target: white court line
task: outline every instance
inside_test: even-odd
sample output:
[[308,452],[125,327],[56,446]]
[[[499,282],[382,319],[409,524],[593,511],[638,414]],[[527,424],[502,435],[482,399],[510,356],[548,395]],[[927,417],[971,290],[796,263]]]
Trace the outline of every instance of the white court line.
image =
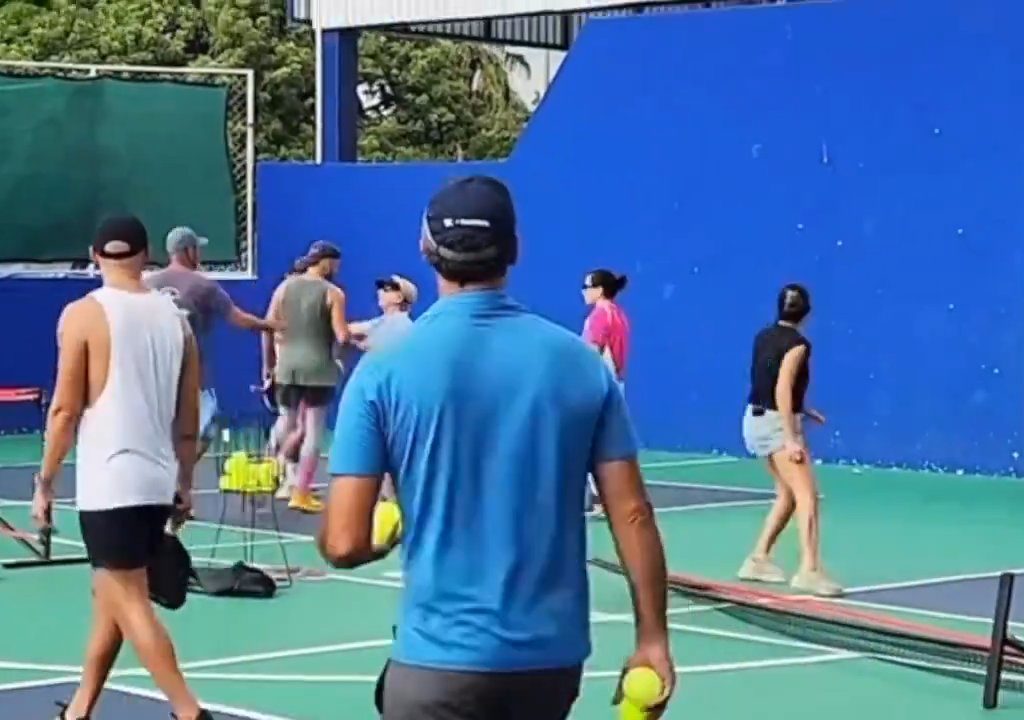
[[[951,613],[885,603],[877,603],[841,598],[816,598],[817,600],[839,604],[902,613],[927,617],[985,624],[989,626],[993,625],[993,618]],[[1024,628],[1024,623],[1010,622],[1010,626],[1016,628]]]
[[[205,708],[216,713],[223,713],[237,716],[246,720],[294,720],[281,716],[267,714],[216,703],[204,703]],[[125,685],[108,683],[105,688],[129,695],[166,702],[166,698],[161,692],[143,689]]]
[[289,538],[295,540],[303,540],[308,541],[316,539],[311,535],[307,535],[282,531],[279,533],[273,530],[269,530],[261,528],[251,528],[243,526],[231,525],[219,525],[215,522],[196,520],[189,520],[184,526],[186,529],[191,526],[217,529],[219,527],[226,531],[230,531],[244,533],[251,533],[255,535],[265,535],[275,537]]
[[917,580],[853,587],[846,590],[847,594],[867,593],[885,590],[920,587],[933,585],[981,579],[996,578],[1005,573],[1020,574],[1024,573],[1024,568],[1014,568],[994,571],[937,577],[927,578]]
[[81,674],[49,678],[0,684],[0,693],[19,690],[43,687],[48,687],[66,684],[78,684],[81,679]]
[[0,661],[0,670],[9,671],[32,671],[62,673],[81,673],[83,669],[81,666],[59,665],[20,662],[14,661]]
[[706,503],[655,508],[655,514],[661,514],[698,511],[718,509],[735,508],[770,505],[775,501],[772,499],[764,499],[760,500],[749,500]]
[[[729,602],[703,606],[698,606],[678,608],[668,608],[667,615],[671,616],[695,614],[717,610],[732,606]],[[591,623],[624,622],[632,622],[634,619],[634,613],[606,613],[594,610],[591,614]]]
[[765,495],[770,495],[774,497],[775,493],[773,490],[765,488],[754,488],[742,486],[734,486],[713,484],[689,483],[666,481],[659,481],[645,480],[645,485],[669,488],[681,488],[697,490],[725,491],[739,493]]
[[[696,674],[707,674],[826,663],[859,659],[857,654],[840,652],[807,656],[727,663],[681,666],[675,668],[676,672],[684,676]],[[211,680],[245,682],[271,682],[313,684],[354,683],[370,684],[378,682],[378,675],[284,674],[208,673],[195,673],[187,672],[186,676],[191,680]],[[585,671],[583,677],[588,680],[603,679],[618,679],[621,675],[621,669],[610,671]]]
[[[692,458],[664,461],[656,461],[641,463],[641,469],[648,469],[725,464],[739,462],[740,458],[725,456],[712,456],[710,457]],[[0,471],[7,469],[15,469],[38,468],[40,462],[28,462],[6,463],[0,464]],[[206,456],[199,462],[203,464],[215,463],[216,458],[212,456]],[[62,466],[71,466],[75,464],[74,459],[64,459]],[[323,453],[319,456],[322,460],[328,457],[327,453]],[[321,483],[321,487],[325,485]]]
[[[255,662],[313,656],[341,652],[388,647],[393,643],[391,639],[350,642],[328,645],[274,651],[225,657],[182,663],[179,667],[184,671],[199,670]],[[148,671],[142,668],[122,669],[111,673],[111,677],[135,677],[148,675]]]
[[[799,665],[807,665],[858,659],[858,655],[851,653],[834,652],[808,656],[727,663],[683,666],[676,666],[675,671],[684,677],[688,675],[727,672]],[[621,670],[612,671],[584,671],[584,679],[618,679],[621,675]]]
[[767,645],[800,649],[814,650],[826,652],[836,652],[835,648],[831,648],[824,645],[774,638],[758,635],[713,629],[689,625],[671,623],[667,626],[672,630],[726,639],[747,641]]
[[267,652],[183,663],[181,670],[196,670],[243,663],[292,658],[331,653],[388,647],[393,643],[391,639],[374,640],[350,642],[328,645]]
[[336,581],[373,586],[400,589],[404,587],[403,582],[368,578],[352,575],[346,575],[333,573],[322,577],[312,577],[304,578],[304,582],[313,582]]
[[380,675],[318,675],[296,674],[265,674],[227,673],[201,673],[185,672],[186,677],[190,680],[206,680],[248,682],[316,683],[376,683]]
[[738,462],[739,458],[723,456],[717,457],[695,458],[670,461],[661,461],[645,462],[640,464],[641,469],[652,469],[678,467],[699,466],[722,464],[729,464]]
[[310,542],[310,540],[303,538],[303,539],[284,537],[280,539],[256,540],[249,542],[234,542],[215,544],[211,543],[196,545],[186,545],[187,550],[191,552],[218,549],[225,549],[244,548],[260,546],[278,546],[278,544],[293,544]]

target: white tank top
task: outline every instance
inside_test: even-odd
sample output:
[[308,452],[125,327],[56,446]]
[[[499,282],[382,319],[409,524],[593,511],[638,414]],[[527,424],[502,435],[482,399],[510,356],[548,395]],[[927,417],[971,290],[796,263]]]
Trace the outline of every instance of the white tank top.
[[181,312],[167,296],[158,292],[134,293],[104,287],[89,294],[102,306],[109,329],[111,347],[106,383],[99,397],[83,413],[79,426],[76,453],[77,478],[76,499],[79,510],[92,511],[139,505],[171,505],[176,488],[178,467],[173,440],[173,425],[177,409],[177,398],[185,344],[185,328]]

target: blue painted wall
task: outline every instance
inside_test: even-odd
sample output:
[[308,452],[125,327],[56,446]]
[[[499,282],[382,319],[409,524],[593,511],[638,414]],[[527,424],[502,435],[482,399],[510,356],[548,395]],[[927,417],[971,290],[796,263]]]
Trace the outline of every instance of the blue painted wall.
[[[371,280],[383,272],[409,272],[432,297],[429,274],[416,255],[419,215],[427,197],[445,178],[470,172],[493,172],[511,183],[522,213],[523,258],[512,287],[533,308],[575,329],[581,324],[580,279],[589,268],[608,265],[632,276],[622,301],[634,318],[634,351],[629,382],[630,402],[646,446],[657,448],[740,452],[739,418],[744,400],[751,336],[771,316],[777,286],[795,279],[809,284],[816,302],[809,332],[816,345],[812,399],[832,420],[815,438],[818,453],[831,459],[1021,473],[1022,290],[1024,211],[1017,195],[1024,182],[1024,145],[1020,141],[1023,6],[1010,0],[846,0],[839,2],[594,21],[588,26],[509,162],[486,165],[262,165],[258,177],[261,282],[231,285],[241,304],[263,308],[272,282],[305,245],[324,236],[346,248],[344,277],[355,316],[372,312]],[[0,358],[0,378],[13,383],[48,383],[52,372],[52,327],[60,305],[81,289],[64,283],[1,283],[0,301],[34,310],[15,318],[12,333],[33,351]],[[236,408],[249,401],[245,388],[257,374],[256,338],[225,330],[217,344],[222,398]]]

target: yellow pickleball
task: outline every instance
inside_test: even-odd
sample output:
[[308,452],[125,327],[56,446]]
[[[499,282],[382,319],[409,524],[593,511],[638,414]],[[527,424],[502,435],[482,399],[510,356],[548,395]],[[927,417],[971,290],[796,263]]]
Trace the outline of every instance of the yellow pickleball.
[[257,491],[261,493],[271,493],[275,491],[277,478],[277,466],[275,461],[271,459],[269,460],[264,460],[257,464]]
[[247,488],[250,474],[250,462],[247,454],[243,452],[235,452],[229,459],[230,467],[228,471],[231,478],[231,485],[233,490],[238,491],[243,491]]
[[[640,711],[640,715],[633,716],[641,718],[645,716],[648,709],[656,705],[661,698],[664,689],[660,676],[650,667],[638,667],[628,671],[622,682],[623,706],[631,706]],[[628,720],[628,716],[623,715],[623,720]]]
[[648,716],[647,710],[639,707],[627,699],[623,699],[618,708],[618,712],[619,720],[647,720]]
[[380,547],[392,547],[400,540],[402,532],[402,517],[400,507],[394,501],[379,501],[375,507],[373,521],[373,545]]

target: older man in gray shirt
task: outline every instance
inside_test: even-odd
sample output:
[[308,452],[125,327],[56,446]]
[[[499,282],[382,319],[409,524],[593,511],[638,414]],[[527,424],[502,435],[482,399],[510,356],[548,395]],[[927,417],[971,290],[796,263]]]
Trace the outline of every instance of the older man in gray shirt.
[[209,242],[189,227],[176,227],[168,233],[165,243],[170,262],[167,267],[146,277],[146,286],[172,296],[180,308],[187,314],[198,344],[202,368],[202,390],[200,406],[200,441],[198,454],[201,458],[212,440],[216,427],[218,408],[211,369],[210,334],[218,319],[222,319],[241,329],[271,333],[281,329],[274,321],[257,317],[237,307],[227,293],[218,283],[199,272],[200,262],[200,249]]

